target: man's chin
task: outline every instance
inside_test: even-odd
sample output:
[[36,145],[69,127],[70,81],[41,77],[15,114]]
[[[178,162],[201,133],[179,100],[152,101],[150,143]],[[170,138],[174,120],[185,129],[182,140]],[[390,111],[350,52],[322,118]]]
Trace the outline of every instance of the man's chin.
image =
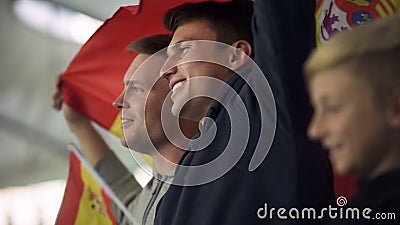
[[121,137],[120,141],[121,145],[128,148],[127,142],[126,141],[124,137]]
[[175,117],[179,117],[181,107],[177,105],[179,104],[175,103],[172,107],[171,110],[172,115]]

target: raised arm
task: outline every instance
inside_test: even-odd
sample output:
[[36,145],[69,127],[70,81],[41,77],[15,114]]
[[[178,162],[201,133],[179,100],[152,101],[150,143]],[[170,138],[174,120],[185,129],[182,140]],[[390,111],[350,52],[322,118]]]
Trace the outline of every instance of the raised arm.
[[285,135],[294,141],[295,149],[288,148],[287,139],[284,145],[275,147],[279,148],[283,158],[288,162],[286,155],[294,154],[293,162],[298,179],[297,193],[301,205],[326,206],[334,201],[332,172],[327,155],[319,146],[311,142],[306,136],[308,124],[311,118],[312,110],[304,82],[302,69],[304,61],[315,46],[315,24],[314,20],[315,0],[256,0],[254,9],[253,28],[255,60],[267,78],[274,94],[277,111],[277,130],[274,142],[278,143]]
[[[315,0],[262,0],[260,1],[255,1],[253,27],[253,31],[255,46],[255,60],[267,77],[273,90],[278,110],[279,117],[286,121],[291,121],[292,125],[296,132],[305,132],[311,115],[311,108],[305,88],[302,73],[302,65],[309,53],[315,46],[314,16]],[[289,116],[281,112],[290,112]],[[282,116],[290,118],[281,118]]]
[[95,129],[91,123],[89,119],[79,113],[67,105],[63,103],[63,99],[61,91],[61,87],[62,83],[59,75],[56,80],[52,95],[52,107],[58,111],[62,109],[64,113],[65,119],[70,129],[78,139],[80,143],[83,153],[88,160],[91,165],[95,166],[102,157],[107,154],[110,150],[108,146],[104,140],[100,135]]

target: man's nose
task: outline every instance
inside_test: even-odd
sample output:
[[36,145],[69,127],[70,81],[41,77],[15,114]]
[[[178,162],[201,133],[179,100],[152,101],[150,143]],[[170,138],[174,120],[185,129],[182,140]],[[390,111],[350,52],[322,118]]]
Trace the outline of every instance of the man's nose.
[[166,78],[164,79],[170,80],[173,75],[177,72],[177,62],[174,58],[176,57],[170,56],[166,59],[166,60],[160,71],[160,76]]
[[116,108],[120,110],[125,109],[123,108],[127,108],[127,104],[129,104],[125,101],[124,100],[125,91],[122,91],[118,97],[113,101],[112,105]]

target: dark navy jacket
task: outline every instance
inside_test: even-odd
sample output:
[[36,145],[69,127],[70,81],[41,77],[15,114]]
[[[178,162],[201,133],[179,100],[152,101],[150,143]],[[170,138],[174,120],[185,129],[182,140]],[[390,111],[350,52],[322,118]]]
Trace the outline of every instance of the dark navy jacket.
[[[299,224],[300,220],[278,219],[275,211],[271,220],[269,211],[272,207],[276,208],[283,207],[322,207],[332,203],[334,198],[332,173],[327,154],[306,138],[306,130],[311,114],[311,109],[306,92],[302,74],[302,64],[314,45],[314,0],[256,0],[253,24],[255,59],[268,81],[275,100],[277,120],[275,134],[271,148],[265,145],[265,150],[270,149],[268,155],[254,171],[249,171],[249,165],[258,142],[267,136],[260,135],[261,125],[268,125],[260,121],[268,121],[269,114],[262,114],[260,104],[248,83],[235,73],[227,83],[239,94],[240,99],[227,96],[221,91],[222,99],[233,106],[227,109],[217,102],[213,103],[207,114],[215,123],[206,120],[201,136],[189,143],[189,150],[197,149],[211,138],[212,142],[203,150],[186,152],[179,165],[195,166],[216,160],[223,153],[228,153],[240,158],[238,162],[222,161],[221,167],[235,164],[228,172],[211,182],[195,186],[184,186],[172,185],[158,205],[155,222],[158,225],[177,225],[212,224],[219,225],[254,224]],[[183,183],[196,182],[196,179],[200,180],[219,168],[212,168],[204,173],[185,168],[177,168],[174,180]],[[240,142],[229,143],[231,134],[236,132],[237,125],[233,125],[238,120],[246,124],[248,118],[249,130],[245,125],[241,130],[248,141],[243,147]],[[241,111],[240,102],[244,103],[246,113]],[[268,94],[267,86],[264,93]],[[213,128],[216,124],[217,132]],[[268,213],[263,209],[267,208]]]
[[359,213],[348,213],[348,217],[344,216],[341,219],[339,215],[334,219],[328,218],[325,219],[326,221],[325,225],[389,225],[400,224],[400,170],[394,170],[380,175],[373,179],[361,179],[358,184],[359,192],[349,203],[342,207],[346,212],[349,208],[354,210],[357,209]]

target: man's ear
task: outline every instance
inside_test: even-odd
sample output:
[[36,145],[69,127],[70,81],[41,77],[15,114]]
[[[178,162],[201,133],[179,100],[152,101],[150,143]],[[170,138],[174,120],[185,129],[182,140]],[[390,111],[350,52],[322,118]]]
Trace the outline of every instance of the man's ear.
[[235,48],[234,49],[229,59],[229,63],[232,69],[232,70],[236,70],[242,67],[248,60],[252,52],[252,48],[250,43],[248,41],[244,40],[239,40],[230,45]]
[[389,124],[395,128],[400,128],[400,90],[397,90],[393,92],[392,97],[389,102],[388,105],[389,109],[388,114],[389,112]]

